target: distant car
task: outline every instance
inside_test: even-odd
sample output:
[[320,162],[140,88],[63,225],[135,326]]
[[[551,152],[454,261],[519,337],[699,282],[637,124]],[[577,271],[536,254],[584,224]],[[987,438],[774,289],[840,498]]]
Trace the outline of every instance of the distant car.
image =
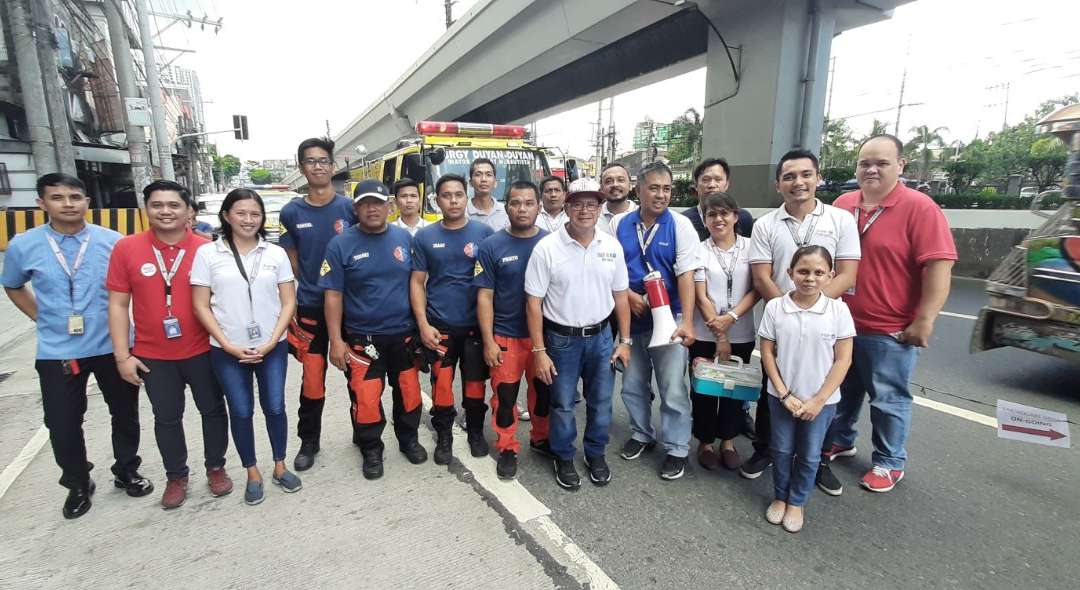
[[197,197],[197,201],[199,210],[196,217],[197,221],[207,223],[212,227],[215,234],[220,233],[220,221],[218,217],[218,213],[224,200],[227,195],[221,194],[208,194]]
[[837,189],[841,192],[848,192],[858,190],[859,186],[856,179],[852,178],[846,182],[839,185]]
[[298,193],[287,191],[280,191],[262,190],[258,192],[263,199],[266,215],[264,226],[267,232],[267,240],[277,244],[281,234],[281,227],[279,219],[279,214],[284,205],[296,198],[301,197]]
[[1025,187],[1020,190],[1019,197],[1024,198],[1031,198],[1035,197],[1038,193],[1038,187]]

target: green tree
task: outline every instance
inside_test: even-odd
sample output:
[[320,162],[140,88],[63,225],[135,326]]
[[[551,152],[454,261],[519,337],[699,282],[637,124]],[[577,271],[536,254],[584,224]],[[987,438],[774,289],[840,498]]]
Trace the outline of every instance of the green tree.
[[943,147],[945,143],[940,132],[948,132],[948,127],[939,127],[932,129],[925,125],[912,127],[910,131],[915,135],[905,146],[906,151],[918,160],[920,169],[920,179],[924,181],[930,180],[930,164],[933,148],[938,147]]
[[694,108],[690,108],[669,124],[669,146],[666,158],[673,162],[678,163],[689,159],[693,162],[700,160],[700,155],[703,127],[702,115]]
[[213,164],[213,174],[215,183],[220,184],[227,183],[229,179],[236,176],[240,170],[240,161],[236,156],[229,154],[223,156],[219,156],[215,145],[211,145],[209,150]]
[[887,123],[883,121],[877,120],[876,117],[873,121],[872,126],[870,133],[867,138],[885,134],[889,133],[888,132],[887,127]]
[[822,168],[832,168],[853,167],[856,155],[855,150],[855,139],[847,122],[843,119],[830,120],[826,119],[824,123],[824,130],[820,155],[821,164]]
[[273,181],[273,176],[271,171],[263,168],[254,168],[249,171],[249,175],[250,179],[253,184],[271,184]]
[[1067,157],[1067,150],[1065,145],[1055,137],[1045,136],[1033,142],[1029,151],[1028,162],[1028,169],[1040,192],[1057,182],[1063,173]]
[[970,187],[972,183],[982,172],[985,168],[985,164],[974,159],[960,159],[947,162],[943,167],[948,176],[948,183],[954,193],[961,193],[967,191]]

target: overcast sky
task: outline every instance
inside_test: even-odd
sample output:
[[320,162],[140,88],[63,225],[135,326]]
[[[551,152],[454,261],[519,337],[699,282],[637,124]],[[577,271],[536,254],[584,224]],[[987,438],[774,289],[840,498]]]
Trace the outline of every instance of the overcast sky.
[[[175,26],[164,33],[165,45],[195,49],[175,62],[198,71],[204,94],[208,129],[228,129],[234,112],[249,116],[251,141],[238,143],[229,135],[213,136],[221,151],[247,159],[292,158],[299,139],[326,133],[328,119],[331,133],[337,134],[396,80],[444,31],[442,0],[306,0],[150,0],[156,11],[205,13],[225,20],[220,34]],[[921,103],[904,109],[899,131],[903,139],[913,125],[947,126],[946,139],[966,142],[1001,126],[1005,116],[1005,83],[1010,83],[1007,121],[1013,125],[1044,100],[1080,90],[1080,2],[1065,0],[919,0],[898,8],[892,20],[843,33],[832,42],[836,62],[831,105],[832,117],[846,117],[857,134],[866,133],[875,117],[893,124],[903,70],[908,67],[904,103]],[[706,72],[700,70],[614,97],[619,149],[630,149],[634,124],[648,116],[657,121],[669,121],[691,107],[702,109]],[[592,153],[589,123],[596,120],[596,103],[536,122],[540,142],[585,157]],[[465,12],[476,0],[459,0],[454,7],[455,18]]]

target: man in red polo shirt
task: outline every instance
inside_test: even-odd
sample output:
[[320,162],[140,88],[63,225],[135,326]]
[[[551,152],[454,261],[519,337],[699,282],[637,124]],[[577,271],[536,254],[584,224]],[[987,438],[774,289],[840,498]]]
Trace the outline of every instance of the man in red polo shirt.
[[902,143],[892,135],[870,137],[860,148],[856,172],[860,190],[839,196],[833,206],[853,213],[860,235],[862,256],[855,287],[843,296],[851,311],[858,334],[854,340],[853,363],[841,388],[842,397],[824,446],[823,460],[855,455],[856,423],[864,396],[869,394],[873,445],[872,468],[859,483],[869,491],[888,492],[903,478],[906,459],[905,443],[910,429],[912,399],[908,383],[920,349],[928,346],[935,321],[949,294],[952,267],[958,256],[947,221],[937,204],[925,195],[898,182],[906,162],[902,156]]
[[[209,336],[193,313],[189,275],[196,250],[208,240],[193,234],[187,225],[191,200],[190,191],[175,182],[162,180],[149,184],[143,191],[150,230],[118,240],[111,255],[106,283],[109,294],[109,328],[118,369],[122,378],[137,385],[145,384],[155,418],[155,435],[168,480],[162,499],[164,509],[178,508],[186,499],[188,477],[187,450],[182,422],[185,402],[184,386],[189,386],[201,416],[208,483],[213,496],[228,495],[233,486],[224,469],[228,438],[228,420],[223,393],[216,380],[209,361]],[[135,319],[135,342],[133,348],[129,342],[129,306]]]

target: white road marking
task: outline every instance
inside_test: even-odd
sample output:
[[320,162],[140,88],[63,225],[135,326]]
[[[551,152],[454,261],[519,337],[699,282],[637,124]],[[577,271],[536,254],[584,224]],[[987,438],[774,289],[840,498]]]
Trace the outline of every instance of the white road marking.
[[[496,462],[492,457],[473,458],[469,452],[465,440],[465,432],[456,422],[453,427],[455,434],[454,457],[462,463],[473,475],[477,483],[496,498],[514,517],[521,524],[532,523],[543,532],[553,544],[563,550],[569,559],[584,571],[589,581],[590,588],[609,590],[616,590],[620,587],[569,537],[550,518],[551,511],[516,480],[507,481],[498,479],[495,468]],[[429,410],[433,402],[427,392],[421,391],[422,401],[425,410]]]
[[977,316],[966,314],[955,313],[951,312],[942,311],[938,313],[940,315],[970,320],[976,320]]
[[915,404],[968,420],[980,424],[996,429],[998,425],[996,418],[958,407],[919,396],[913,396],[913,400]]
[[12,484],[35,457],[40,450],[49,439],[48,429],[42,425],[10,464],[0,474],[0,498],[1,500]]

